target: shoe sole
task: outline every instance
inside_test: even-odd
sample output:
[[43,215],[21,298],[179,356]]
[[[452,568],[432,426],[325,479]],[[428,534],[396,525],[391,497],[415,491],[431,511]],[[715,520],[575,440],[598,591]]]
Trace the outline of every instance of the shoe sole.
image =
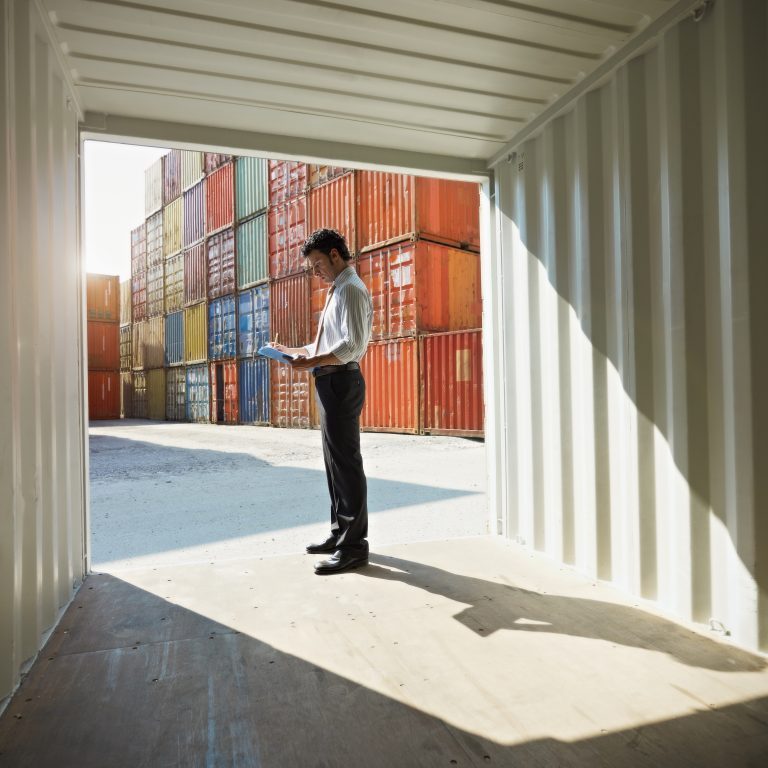
[[356,561],[341,568],[315,568],[315,574],[320,575],[328,575],[336,573],[341,573],[350,570],[368,565],[369,560],[364,560]]
[[307,547],[304,551],[308,554],[321,554],[332,553],[336,551],[337,547],[329,548],[320,548],[322,549],[315,548],[311,548]]

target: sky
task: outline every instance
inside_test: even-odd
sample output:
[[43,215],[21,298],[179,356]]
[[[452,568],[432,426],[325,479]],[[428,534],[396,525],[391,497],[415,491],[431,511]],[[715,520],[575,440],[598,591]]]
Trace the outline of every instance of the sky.
[[130,278],[130,231],[142,223],[145,217],[144,200],[144,170],[165,153],[167,149],[94,141],[85,141],[85,154],[85,249],[86,271],[119,276],[122,281]]

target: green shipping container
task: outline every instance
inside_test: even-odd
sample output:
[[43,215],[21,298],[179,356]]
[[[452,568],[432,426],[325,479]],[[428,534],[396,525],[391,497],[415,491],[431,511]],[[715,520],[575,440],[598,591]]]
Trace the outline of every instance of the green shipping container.
[[236,241],[238,289],[242,289],[267,280],[269,276],[268,241],[267,236],[267,214],[265,213],[241,224],[237,227]]
[[235,179],[236,215],[237,220],[243,220],[258,212],[265,210],[269,204],[267,176],[267,160],[259,158],[245,157],[238,157],[236,161]]

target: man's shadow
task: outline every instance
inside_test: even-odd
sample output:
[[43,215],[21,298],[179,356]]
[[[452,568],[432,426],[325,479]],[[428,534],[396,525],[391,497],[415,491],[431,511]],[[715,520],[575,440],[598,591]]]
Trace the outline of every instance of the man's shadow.
[[467,605],[455,618],[478,636],[485,637],[499,630],[555,633],[600,640],[667,654],[685,665],[727,672],[760,671],[766,667],[766,659],[735,647],[704,637],[673,622],[640,609],[596,600],[547,594],[467,576],[462,576],[425,564],[372,553],[369,566],[358,571],[367,577],[401,582]]

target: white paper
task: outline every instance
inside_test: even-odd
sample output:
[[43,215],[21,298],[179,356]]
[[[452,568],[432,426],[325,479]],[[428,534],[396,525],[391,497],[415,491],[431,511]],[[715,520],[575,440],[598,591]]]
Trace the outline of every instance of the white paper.
[[268,346],[263,346],[258,350],[258,354],[275,360],[284,364],[292,360],[296,359],[299,355],[291,355],[284,353],[273,347],[266,345]]

